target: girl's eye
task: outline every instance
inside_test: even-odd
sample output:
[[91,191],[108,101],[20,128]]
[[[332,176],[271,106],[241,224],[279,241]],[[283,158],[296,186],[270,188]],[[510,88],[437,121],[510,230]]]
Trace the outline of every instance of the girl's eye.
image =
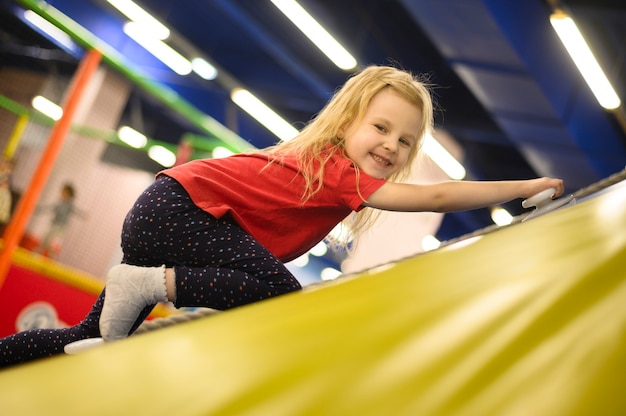
[[399,140],[401,144],[402,144],[409,147],[411,146],[411,142],[407,139],[404,138],[400,138]]
[[386,130],[387,129],[383,126],[381,125],[375,125],[375,128],[382,132],[385,132]]

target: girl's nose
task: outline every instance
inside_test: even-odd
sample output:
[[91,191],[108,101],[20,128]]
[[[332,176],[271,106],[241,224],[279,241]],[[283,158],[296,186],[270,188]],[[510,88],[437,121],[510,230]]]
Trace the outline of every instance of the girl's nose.
[[395,152],[397,148],[397,144],[395,140],[391,139],[388,139],[383,142],[383,147],[387,150],[393,152]]

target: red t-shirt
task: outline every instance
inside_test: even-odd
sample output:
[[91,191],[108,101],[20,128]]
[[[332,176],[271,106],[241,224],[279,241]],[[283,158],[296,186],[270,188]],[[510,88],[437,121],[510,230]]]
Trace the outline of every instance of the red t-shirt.
[[367,198],[384,184],[386,180],[374,178],[361,171],[357,172],[351,161],[337,154],[326,164],[323,189],[303,203],[301,198],[304,187],[304,178],[300,175],[295,158],[285,157],[282,163],[268,163],[269,155],[258,153],[254,154],[240,154],[221,159],[207,159],[197,160],[160,172],[175,179],[184,187],[198,207],[218,218],[230,214],[242,228],[282,261],[290,261],[303,254],[320,241],[342,220],[353,211],[361,210],[363,202],[362,197]]

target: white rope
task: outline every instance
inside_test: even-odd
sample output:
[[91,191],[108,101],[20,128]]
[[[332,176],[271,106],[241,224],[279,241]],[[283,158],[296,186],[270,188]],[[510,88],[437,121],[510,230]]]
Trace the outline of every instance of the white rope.
[[[175,315],[164,318],[159,318],[149,321],[144,321],[133,334],[134,335],[148,332],[154,329],[162,328],[184,322],[190,321],[214,314],[220,311],[214,309],[204,308],[196,311]],[[102,345],[105,341],[100,337],[79,340],[65,345],[64,352],[71,355],[78,354],[88,350]]]
[[192,312],[187,312],[180,314],[173,315],[163,318],[156,318],[150,321],[145,320],[133,334],[135,335],[170,326],[177,324],[194,320],[215,314],[219,312],[218,310],[207,308],[203,308]]

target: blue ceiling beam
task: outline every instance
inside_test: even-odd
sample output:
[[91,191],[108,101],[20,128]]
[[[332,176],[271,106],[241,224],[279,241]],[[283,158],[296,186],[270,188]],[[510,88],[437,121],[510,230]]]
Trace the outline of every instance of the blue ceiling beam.
[[283,47],[283,43],[273,37],[262,28],[243,10],[230,0],[213,0],[213,6],[219,7],[222,11],[239,24],[240,29],[246,32],[250,38],[254,39],[268,54],[294,77],[298,79],[310,88],[311,92],[324,101],[330,99],[335,88],[316,75],[314,71],[298,60],[294,55],[290,53]]
[[626,160],[623,134],[607,112],[600,108],[565,53],[549,23],[549,8],[541,0],[452,0],[444,2],[436,0],[400,0],[412,17],[429,36],[447,61],[526,159],[538,175],[563,177],[570,191],[581,188],[622,169]]

